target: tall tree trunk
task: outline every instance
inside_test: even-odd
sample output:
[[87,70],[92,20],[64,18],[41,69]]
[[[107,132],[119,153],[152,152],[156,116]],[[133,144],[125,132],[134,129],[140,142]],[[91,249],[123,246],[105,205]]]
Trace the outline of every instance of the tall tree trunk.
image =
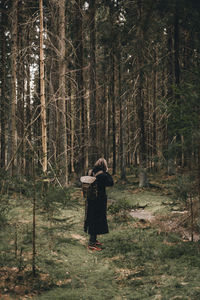
[[104,129],[103,134],[104,132],[103,144],[104,156],[106,160],[108,160],[109,154],[109,148],[108,150],[109,144],[108,140],[109,134],[109,129],[108,125],[109,121],[109,111],[108,113],[109,107],[109,99],[107,82],[108,78],[107,77],[107,70],[108,72],[107,65],[106,61],[107,57],[106,53],[107,55],[106,47],[104,47],[104,64],[102,64],[103,83],[103,95],[104,103],[103,101],[104,117]]
[[71,102],[70,100],[71,108],[70,107],[71,112],[71,172],[73,173],[75,172],[74,165],[74,160],[75,156],[74,149],[75,131],[75,110],[74,99],[74,95],[72,94],[70,98]]
[[156,110],[157,94],[157,83],[158,79],[157,68],[157,48],[155,48],[155,64],[153,72],[154,77],[153,80],[153,158],[154,162],[153,167],[155,172],[157,169],[157,165],[156,161],[157,157],[157,114]]
[[68,163],[67,144],[67,140],[66,117],[66,103],[65,99],[66,95],[65,86],[65,74],[66,70],[65,53],[65,0],[61,0],[60,2],[59,0],[59,18],[60,22],[59,27],[59,38],[60,36],[59,43],[59,98],[58,102],[59,112],[59,125],[60,153],[59,157],[60,165],[60,176],[61,182],[64,186],[68,186]]
[[179,14],[178,5],[178,1],[176,0],[175,6],[174,19],[174,63],[175,79],[175,83],[177,87],[179,87],[180,81],[180,71],[179,54]]
[[17,38],[18,16],[18,0],[13,0],[12,12],[11,16],[12,20],[12,30],[11,32],[12,36],[11,57],[11,77],[12,75],[11,84],[11,134],[10,155],[9,159],[12,160],[11,167],[11,174],[14,175],[16,174],[16,157],[17,141],[16,120],[16,115],[17,93],[16,94],[17,87]]
[[91,165],[92,163],[92,166],[97,158],[98,153],[97,144],[97,123],[96,92],[96,26],[95,21],[96,7],[96,0],[90,0],[89,2],[90,16],[89,20],[90,30],[90,77],[89,81],[90,103],[90,110],[91,114],[90,121],[90,132],[91,134],[90,138],[91,158]]
[[116,115],[115,96],[115,54],[113,37],[114,33],[114,12],[113,7],[111,4],[110,10],[110,14],[111,32],[111,38],[112,42],[110,52],[110,78],[109,82],[110,86],[109,97],[110,95],[110,100],[112,107],[112,143],[113,161],[113,167],[112,165],[113,170],[112,171],[113,175],[116,174]]
[[[180,52],[179,48],[180,40],[179,34],[180,36],[179,30],[180,32],[179,23],[179,13],[180,15],[179,8],[179,4],[177,0],[176,0],[175,4],[174,21],[174,65],[175,85],[177,89],[178,89],[180,85]],[[181,120],[181,116],[182,104],[180,100],[180,95],[179,93],[175,93],[175,98],[177,105],[179,108],[179,117],[178,115],[179,120]],[[182,155],[181,150],[177,150],[177,161],[178,165],[182,165]],[[182,144],[180,132],[177,132],[176,142],[180,145],[182,145],[181,149],[182,148],[183,150],[183,144]]]
[[[200,140],[198,143],[198,228],[200,234]],[[199,130],[200,128],[200,117],[199,119]]]
[[54,87],[53,80],[54,80],[52,71],[55,67],[55,65],[53,61],[53,57],[52,57],[50,70],[49,73],[49,91],[50,95],[49,102],[49,159],[52,165],[53,164],[55,167],[57,154],[56,139],[56,130],[57,126],[56,117],[57,110],[56,99],[54,92]]
[[46,114],[45,95],[45,90],[44,71],[44,62],[43,43],[43,0],[39,0],[40,20],[40,92],[41,112],[41,117],[42,137],[42,164],[43,172],[46,173],[47,169],[47,135]]
[[[26,176],[30,176],[31,174],[32,163],[31,162],[33,157],[32,156],[32,151],[31,153],[30,148],[29,141],[30,143],[32,138],[30,122],[31,122],[31,90],[30,83],[31,79],[30,68],[30,51],[29,46],[27,51],[26,66],[26,73],[27,81],[26,100],[26,118],[27,136],[28,142],[26,142],[26,147],[25,168],[25,174]],[[28,29],[27,36],[27,45],[29,45],[30,41],[30,33]]]
[[[82,26],[83,20],[82,21],[83,10],[82,12],[83,1],[81,0],[76,0],[76,17],[75,15],[76,21],[76,35],[75,40],[76,40],[75,44],[76,54],[75,58],[76,76],[77,90],[76,94],[77,98],[77,102],[80,103],[80,128],[81,136],[80,140],[81,150],[81,167],[82,171],[84,170],[85,166],[86,157],[85,156],[86,149],[86,145],[85,124],[85,100],[84,96],[85,90],[84,92],[83,71],[83,39]],[[95,28],[92,28],[93,31],[95,31]]]
[[142,59],[141,49],[143,49],[142,41],[141,39],[138,43],[139,46],[138,51],[138,55],[139,65],[138,63],[139,71],[139,82],[137,100],[138,117],[139,133],[139,157],[140,163],[139,170],[140,168],[139,175],[139,187],[144,187],[148,186],[148,182],[146,170],[147,163],[146,140],[145,130],[144,109],[144,101],[143,86],[144,76],[142,66],[144,62]]
[[[168,74],[167,95],[167,99],[169,103],[173,103],[174,101],[174,91],[173,93],[174,75],[173,69],[174,61],[173,50],[172,31],[170,27],[167,29],[168,41],[167,39],[168,57],[167,63],[168,69]],[[168,175],[173,175],[174,173],[174,156],[171,150],[171,146],[173,139],[173,135],[172,130],[170,127],[170,117],[169,115],[168,119],[166,131],[166,135],[167,139],[166,141],[164,140],[165,147],[164,147],[167,151],[167,169]]]
[[111,75],[110,92],[110,96],[112,103],[112,136],[113,154],[113,175],[116,174],[116,115],[115,98],[115,64],[114,49],[114,45],[112,46],[111,55]]
[[126,153],[125,149],[126,141],[126,125],[125,127],[126,121],[127,121],[125,116],[126,108],[126,103],[125,98],[122,94],[121,81],[121,72],[122,74],[121,65],[121,58],[120,49],[117,49],[120,51],[117,53],[118,61],[118,93],[120,108],[120,167],[121,179],[125,180],[126,178]]
[[[18,77],[17,84],[18,91],[17,110],[17,120],[16,124],[18,136],[18,142],[17,140],[19,151],[18,149],[17,158],[17,169],[18,175],[24,175],[24,168],[25,150],[24,127],[25,121],[24,117],[25,97],[25,63],[24,65],[25,57],[23,56],[23,52],[25,48],[25,29],[23,25],[19,26],[18,27],[18,51],[19,53],[17,63],[17,79]],[[19,24],[23,23],[24,21],[23,17],[24,17],[24,7],[25,3],[19,2],[19,6],[18,8],[22,15],[19,15],[19,19],[18,20]]]
[[5,8],[3,3],[1,3],[2,12],[1,13],[1,31],[0,35],[1,41],[1,50],[0,48],[1,53],[1,57],[0,68],[1,66],[0,73],[0,84],[1,82],[0,89],[1,90],[0,97],[0,112],[1,124],[0,122],[1,129],[0,127],[1,135],[1,153],[0,158],[1,160],[0,167],[3,168],[5,167],[5,150],[6,144],[5,146],[6,141],[5,138],[6,130],[5,132],[6,124],[6,117],[5,119],[6,112],[5,108],[6,100],[6,53],[6,39],[5,35],[6,27],[5,29],[6,21],[6,17],[4,11]]
[[58,6],[54,0],[50,0],[49,2],[51,17],[52,22],[49,24],[48,31],[52,33],[49,35],[49,39],[50,43],[46,46],[49,48],[49,62],[47,74],[49,83],[48,111],[49,120],[48,125],[49,129],[48,131],[49,161],[54,167],[57,166],[57,161],[59,145],[58,140],[58,119],[57,94],[59,77],[58,74],[59,70],[58,65],[58,59],[55,59],[55,51],[58,47],[57,43],[59,39],[58,36],[58,18],[55,17],[58,15]]

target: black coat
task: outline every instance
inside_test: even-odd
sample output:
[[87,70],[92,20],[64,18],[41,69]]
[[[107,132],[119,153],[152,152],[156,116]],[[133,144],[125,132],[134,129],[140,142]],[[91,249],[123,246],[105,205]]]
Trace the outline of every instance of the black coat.
[[[90,234],[104,234],[108,233],[107,214],[107,203],[106,186],[112,186],[113,184],[113,180],[111,176],[108,172],[104,172],[96,176],[97,190],[97,197],[94,199],[89,199],[89,198],[86,200],[85,213],[84,227],[84,231]],[[93,173],[96,173],[100,170],[96,169]]]

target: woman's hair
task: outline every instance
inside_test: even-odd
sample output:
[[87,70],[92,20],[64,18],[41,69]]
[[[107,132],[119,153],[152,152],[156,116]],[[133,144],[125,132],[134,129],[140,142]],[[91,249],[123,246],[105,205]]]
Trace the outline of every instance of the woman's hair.
[[107,161],[103,158],[99,158],[96,162],[94,166],[95,170],[97,168],[104,171],[105,173],[108,169]]

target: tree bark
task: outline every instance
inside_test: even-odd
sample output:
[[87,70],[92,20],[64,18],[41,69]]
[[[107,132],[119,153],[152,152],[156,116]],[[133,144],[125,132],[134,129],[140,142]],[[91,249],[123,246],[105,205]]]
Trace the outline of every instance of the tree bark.
[[[83,34],[82,30],[83,24],[82,16],[83,12],[82,9],[83,1],[81,0],[76,0],[75,18],[76,22],[76,31],[75,44],[76,54],[75,58],[76,78],[77,88],[76,95],[77,101],[80,105],[79,104],[80,114],[80,131],[81,135],[80,135],[81,157],[81,165],[82,173],[85,167],[86,157],[86,140],[85,127],[86,129],[85,122],[85,94],[83,78]],[[91,29],[95,32],[95,27]],[[91,26],[95,26],[94,22]],[[91,61],[94,63],[93,61],[94,59]]]
[[42,138],[42,163],[43,173],[46,173],[47,169],[47,132],[46,117],[46,113],[45,94],[45,90],[44,71],[44,62],[43,43],[43,0],[39,0],[40,20],[40,92],[41,112],[41,118]]
[[6,16],[4,12],[5,8],[3,2],[2,4],[1,27],[1,31],[0,35],[1,39],[1,62],[0,79],[1,85],[0,87],[1,91],[0,95],[1,99],[0,112],[1,119],[0,123],[1,129],[1,153],[0,158],[1,156],[1,162],[0,164],[1,168],[5,168],[5,156],[6,142],[5,138],[6,134],[5,127],[6,129],[6,117],[5,119],[6,111],[6,84],[6,39],[5,35],[6,27],[5,29],[6,21]]
[[66,117],[66,103],[65,99],[66,95],[65,84],[65,74],[66,70],[65,53],[65,0],[61,0],[60,2],[59,0],[59,18],[60,22],[59,27],[59,38],[60,36],[59,43],[59,98],[58,102],[59,112],[59,127],[60,149],[60,153],[59,157],[60,165],[60,172],[61,172],[60,176],[61,182],[64,186],[68,186],[68,163],[67,144],[67,140]]
[[138,54],[139,64],[138,63],[139,71],[139,82],[137,100],[138,117],[139,133],[139,158],[140,162],[139,171],[139,187],[145,187],[149,185],[147,177],[146,169],[147,165],[146,140],[145,130],[144,109],[144,103],[143,84],[144,76],[142,68],[142,64],[141,49],[143,49],[142,45],[142,41],[138,42],[139,46],[138,50]]
[[[32,166],[31,162],[33,157],[32,158],[29,142],[31,142],[32,136],[32,132],[30,124],[29,126],[31,119],[31,90],[30,83],[31,79],[30,68],[30,50],[29,47],[27,51],[26,65],[27,75],[26,73],[27,81],[26,100],[26,118],[27,136],[28,142],[26,142],[26,147],[25,145],[26,150],[25,163],[25,175],[30,177],[31,173]],[[30,41],[30,33],[28,29],[27,36],[27,45],[29,45]]]
[[[173,90],[174,78],[174,74],[173,67],[174,63],[173,48],[172,31],[170,27],[168,27],[167,32],[168,39],[167,40],[168,55],[167,66],[168,72],[167,93],[167,99],[169,103],[173,103],[174,101],[174,94]],[[175,167],[173,154],[171,152],[171,142],[173,139],[172,129],[170,127],[170,116],[169,116],[167,121],[166,136],[167,137],[166,142],[164,139],[164,147],[167,151],[167,171],[168,175],[173,175]]]
[[91,154],[90,152],[91,161],[91,165],[93,165],[97,159],[98,152],[97,145],[97,119],[96,92],[96,24],[95,20],[96,10],[96,0],[90,0],[89,3],[90,15],[89,19],[90,29],[90,77],[89,82],[90,104],[90,114],[91,112],[90,121],[90,146]]
[[[25,171],[25,140],[24,136],[25,126],[25,116],[24,112],[25,102],[25,66],[24,61],[25,63],[25,57],[23,54],[23,52],[25,48],[25,39],[26,35],[25,32],[25,28],[23,25],[19,24],[18,29],[18,51],[19,53],[17,61],[17,91],[18,89],[17,109],[16,116],[17,114],[17,119],[16,123],[18,140],[17,141],[18,145],[20,142],[19,150],[17,153],[17,171],[18,175],[24,175]],[[19,5],[18,9],[21,14],[19,14],[19,18],[18,19],[19,23],[21,23],[25,22],[24,15],[25,8],[24,6],[25,4],[19,1]]]
[[125,149],[126,141],[126,127],[125,125],[127,121],[125,114],[126,110],[126,101],[122,94],[121,81],[121,72],[122,74],[121,65],[121,60],[120,47],[118,50],[119,52],[117,53],[118,61],[118,92],[120,111],[120,167],[121,179],[124,180],[126,179],[126,153]]
[[116,174],[116,115],[115,98],[115,63],[114,50],[114,46],[112,46],[111,55],[111,79],[110,96],[112,103],[112,136],[113,154],[113,175]]
[[112,146],[113,162],[112,171],[113,175],[116,174],[116,115],[115,96],[115,54],[113,37],[114,31],[114,15],[113,6],[111,5],[110,9],[111,37],[112,43],[111,41],[110,56],[110,79],[109,77],[110,85],[110,89],[109,94],[110,98],[110,102],[112,106]]
[[155,54],[155,64],[153,72],[153,108],[153,168],[155,172],[157,169],[157,165],[156,161],[157,157],[157,110],[156,112],[157,106],[156,104],[157,100],[157,83],[158,79],[157,64],[157,46],[154,51],[155,51],[154,56]]
[[11,131],[10,152],[9,160],[12,160],[11,167],[11,175],[15,175],[16,173],[16,159],[17,139],[16,120],[16,116],[17,94],[17,59],[17,38],[18,16],[18,0],[13,0],[12,13],[11,15],[12,19],[12,33],[11,31],[12,36],[11,57],[11,78],[12,76],[11,83]]

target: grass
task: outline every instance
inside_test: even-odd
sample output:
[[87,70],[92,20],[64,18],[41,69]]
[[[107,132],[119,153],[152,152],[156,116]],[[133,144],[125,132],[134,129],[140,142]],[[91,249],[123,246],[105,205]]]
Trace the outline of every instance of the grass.
[[[190,299],[195,300],[200,299],[200,256],[199,243],[186,242],[173,232],[163,232],[157,227],[152,224],[128,217],[121,219],[108,211],[108,218],[110,233],[100,237],[105,246],[104,251],[95,253],[88,251],[86,247],[88,237],[83,232],[84,205],[79,188],[72,191],[70,205],[56,202],[56,211],[53,210],[53,203],[51,203],[51,216],[38,205],[36,216],[36,223],[37,277],[33,277],[31,272],[32,254],[32,204],[31,199],[23,197],[10,200],[9,221],[4,227],[0,234],[0,274],[2,279],[0,285],[0,299],[18,299],[31,298],[40,300],[45,299],[80,299],[89,300],[112,299],[117,300],[128,299]],[[147,205],[144,209],[156,214],[170,214],[172,207],[166,203],[171,203],[171,199],[160,191],[151,189],[141,190],[130,183],[126,185],[118,183],[115,187],[108,189],[109,204],[122,202],[126,199],[127,209],[138,204]]]

